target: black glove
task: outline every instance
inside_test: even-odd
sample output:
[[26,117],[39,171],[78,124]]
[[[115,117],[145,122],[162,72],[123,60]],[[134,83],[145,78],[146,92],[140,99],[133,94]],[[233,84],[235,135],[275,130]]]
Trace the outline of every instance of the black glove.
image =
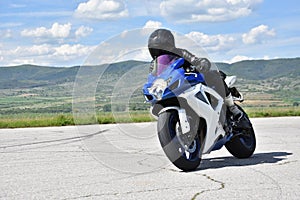
[[195,58],[192,62],[191,64],[194,66],[195,66],[196,70],[201,73],[203,73],[209,71],[211,67],[211,65],[210,61],[206,58]]

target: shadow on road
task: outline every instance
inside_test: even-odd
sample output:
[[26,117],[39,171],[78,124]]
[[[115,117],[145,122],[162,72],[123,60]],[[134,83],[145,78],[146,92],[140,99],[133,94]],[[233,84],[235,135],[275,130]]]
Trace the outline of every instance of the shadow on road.
[[241,166],[249,166],[267,163],[277,163],[288,158],[286,157],[293,154],[292,153],[286,152],[268,152],[266,153],[259,153],[255,154],[251,157],[246,159],[240,159],[233,157],[230,156],[226,157],[221,157],[205,159],[202,159],[201,164],[198,170],[213,169],[217,169],[226,167]]

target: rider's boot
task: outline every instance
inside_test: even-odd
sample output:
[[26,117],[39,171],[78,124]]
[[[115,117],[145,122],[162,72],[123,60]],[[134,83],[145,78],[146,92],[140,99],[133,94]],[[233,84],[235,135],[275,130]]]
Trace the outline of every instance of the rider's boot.
[[233,115],[233,117],[235,121],[239,121],[243,116],[243,112],[235,105],[231,94],[229,94],[229,95],[225,97],[225,104],[229,109],[230,111]]
[[244,115],[244,113],[235,105],[231,94],[229,94],[225,99],[225,104],[229,109],[229,111],[233,114],[233,118],[236,123],[235,122],[235,126],[246,129],[251,128],[251,124],[250,126],[249,122]]

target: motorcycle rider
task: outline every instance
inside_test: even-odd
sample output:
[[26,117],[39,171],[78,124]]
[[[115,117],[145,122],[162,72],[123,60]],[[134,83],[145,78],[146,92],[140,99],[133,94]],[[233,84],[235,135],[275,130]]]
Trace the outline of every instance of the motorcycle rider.
[[[170,30],[164,29],[157,29],[149,36],[148,43],[148,49],[153,59],[155,59],[162,55],[172,55],[184,58],[185,62],[183,66],[186,70],[187,66],[194,66],[196,71],[203,73],[207,76],[215,75],[220,76],[227,75],[218,73],[208,73],[210,69],[211,65],[210,61],[206,58],[199,58],[194,55],[185,49],[180,49],[175,46],[175,40],[173,35]],[[223,78],[223,82],[225,90],[225,104],[233,115],[234,119],[238,121],[243,117],[243,112],[239,110],[239,108],[235,105],[231,94]]]

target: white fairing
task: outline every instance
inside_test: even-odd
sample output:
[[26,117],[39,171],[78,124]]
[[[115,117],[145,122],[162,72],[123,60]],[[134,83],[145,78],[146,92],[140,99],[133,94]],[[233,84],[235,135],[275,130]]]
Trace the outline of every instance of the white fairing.
[[229,87],[233,86],[233,85],[236,81],[236,76],[228,76],[225,78],[225,82],[227,85]]
[[[232,87],[236,81],[236,78],[238,77],[234,76],[227,76],[225,79],[225,83],[227,84],[228,88]],[[240,94],[240,97],[237,97],[233,96],[233,100],[236,101],[240,101],[240,102],[244,101],[244,97],[243,97],[242,93],[238,93]]]
[[[180,95],[178,96],[184,98],[185,98],[190,106],[196,112],[198,116],[204,118],[206,121],[207,127],[207,131],[204,143],[203,151],[202,154],[209,153],[213,147],[215,142],[220,136],[220,135],[224,136],[225,132],[219,122],[220,115],[224,100],[223,99],[217,92],[210,88],[202,84],[199,84],[189,89]],[[205,92],[210,94],[212,96],[218,100],[218,105],[214,108],[213,108],[206,96]],[[199,93],[200,91],[205,99],[206,97],[206,102],[203,101],[197,98],[195,94]]]

